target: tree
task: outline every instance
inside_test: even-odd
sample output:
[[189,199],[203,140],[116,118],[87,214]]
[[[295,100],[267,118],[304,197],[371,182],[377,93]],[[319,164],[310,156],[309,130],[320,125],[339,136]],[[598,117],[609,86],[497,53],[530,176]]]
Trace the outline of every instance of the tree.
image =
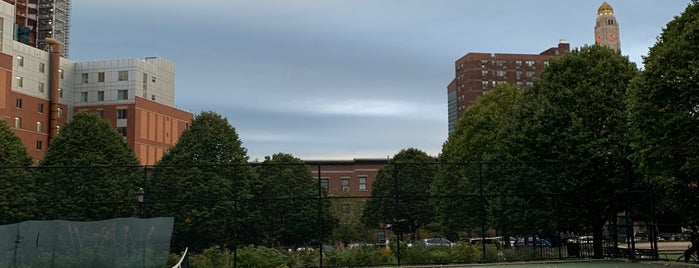
[[377,227],[382,224],[390,224],[395,228],[400,228],[399,232],[416,234],[420,226],[434,221],[434,210],[429,201],[430,191],[430,186],[436,174],[436,159],[419,150],[412,148],[402,150],[391,159],[388,164],[379,170],[376,180],[372,186],[371,199],[367,201],[362,217],[362,222],[370,227]]
[[[255,168],[260,185],[261,192],[256,193],[256,199],[260,201],[256,207],[259,211],[258,216],[257,232],[263,236],[264,244],[271,247],[307,245],[312,243],[317,244],[329,237],[337,223],[330,212],[330,199],[317,199],[324,194],[318,192],[318,183],[302,160],[296,158],[288,154],[279,153],[266,157],[264,162]],[[318,221],[321,215],[322,223]]]
[[[481,197],[480,193],[496,194],[499,176],[491,176],[503,166],[483,163],[498,161],[507,161],[506,148],[501,148],[507,126],[510,122],[513,108],[521,97],[523,91],[511,85],[502,85],[488,92],[467,109],[443,146],[440,161],[446,164],[440,165],[439,173],[432,185],[432,193],[437,196],[450,196],[454,198],[435,198],[434,202],[440,224],[445,232],[450,232],[453,239],[457,231],[463,231],[467,234],[474,230],[480,233],[484,226],[493,227],[498,230],[511,229],[522,223],[511,217],[496,217],[496,222],[490,222],[483,212],[487,211],[492,215],[513,215],[523,203],[511,194],[499,200],[491,198],[489,203]],[[491,172],[484,173],[484,166]]]
[[683,13],[668,23],[643,61],[645,68],[634,82],[629,99],[634,153],[632,159],[645,176],[646,182],[657,188],[663,202],[659,210],[666,214],[680,215],[685,223],[692,224],[699,222],[699,215],[695,212],[699,207],[699,153],[696,134],[699,130],[699,54],[699,1],[693,0]]
[[4,121],[0,121],[0,224],[4,224],[13,223],[29,219],[32,213],[31,204],[35,198],[28,188],[31,182],[26,168],[31,166],[32,160],[21,141],[9,128]]
[[175,146],[171,147],[156,165],[146,191],[146,200],[149,205],[149,213],[153,216],[168,216],[175,217],[173,236],[173,245],[178,251],[188,247],[193,250],[202,250],[213,245],[233,247],[237,244],[244,243],[254,240],[257,234],[246,230],[255,230],[256,223],[250,212],[255,205],[250,202],[253,192],[257,192],[261,186],[252,183],[252,172],[247,163],[248,159],[247,152],[243,147],[235,128],[228,123],[227,119],[213,112],[202,112],[194,118],[189,128],[184,131]]
[[134,194],[142,182],[143,176],[140,172],[138,160],[122,136],[117,133],[108,122],[95,114],[82,112],[78,112],[61,129],[60,133],[51,143],[44,158],[39,164],[40,170],[36,185],[41,197],[39,202],[43,204],[56,204],[45,208],[52,213],[43,213],[44,217],[77,220],[97,220],[118,217],[134,216],[136,212],[134,204]]
[[[564,55],[560,58],[551,62],[531,88],[525,91],[521,101],[514,112],[514,120],[504,141],[509,155],[520,161],[551,161],[562,164],[556,167],[555,173],[547,169],[540,173],[535,166],[525,170],[527,175],[525,182],[542,196],[553,194],[560,199],[553,200],[560,208],[575,207],[575,210],[562,209],[558,224],[562,226],[581,226],[591,229],[595,237],[601,237],[605,222],[612,220],[616,213],[625,209],[620,198],[626,194],[631,178],[627,160],[630,153],[630,145],[628,141],[627,113],[624,100],[631,80],[639,71],[628,58],[608,48],[597,46],[585,46]],[[601,257],[602,250],[601,240],[595,239],[595,256]],[[510,182],[521,183],[522,177]]]

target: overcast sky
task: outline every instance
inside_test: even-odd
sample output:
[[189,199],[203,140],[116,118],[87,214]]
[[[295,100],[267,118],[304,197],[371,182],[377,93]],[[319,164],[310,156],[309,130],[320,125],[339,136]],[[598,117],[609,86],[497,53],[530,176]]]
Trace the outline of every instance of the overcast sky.
[[[160,56],[173,61],[176,67],[176,107],[196,114],[210,110],[225,116],[238,133],[252,160],[279,152],[289,153],[302,159],[390,158],[402,149],[413,147],[437,157],[448,134],[446,86],[453,78],[455,60],[470,52],[518,53],[537,54],[565,39],[575,48],[593,43],[596,12],[602,1],[578,0],[290,0],[216,0],[202,1],[180,0],[73,0],[71,14],[70,59],[83,61]],[[642,59],[667,23],[684,10],[690,0],[609,0],[619,23],[622,53],[642,67]]]

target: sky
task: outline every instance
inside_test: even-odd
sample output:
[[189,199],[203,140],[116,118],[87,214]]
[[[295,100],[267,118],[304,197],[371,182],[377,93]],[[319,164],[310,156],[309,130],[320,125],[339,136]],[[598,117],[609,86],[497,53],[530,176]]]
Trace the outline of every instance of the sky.
[[[303,160],[371,158],[391,158],[402,149],[416,148],[436,157],[448,136],[446,87],[454,76],[454,61],[470,52],[538,54],[566,39],[574,49],[593,43],[596,12],[602,1],[578,0],[292,0],[216,0],[202,1],[180,0],[71,0],[70,59],[77,61],[88,61],[157,56],[166,58],[175,64],[175,101],[177,108],[196,114],[212,111],[224,116],[236,130],[252,161],[283,151]],[[666,24],[683,11],[691,0],[610,0],[620,27],[621,52],[642,69],[642,60]]]

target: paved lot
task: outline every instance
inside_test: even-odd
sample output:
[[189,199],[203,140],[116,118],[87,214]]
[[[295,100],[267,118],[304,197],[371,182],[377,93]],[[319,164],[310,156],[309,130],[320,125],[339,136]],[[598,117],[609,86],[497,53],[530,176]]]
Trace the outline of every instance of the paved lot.
[[[690,244],[690,241],[663,241],[658,243],[658,252],[682,252],[687,249]],[[635,248],[642,249],[650,249],[650,242],[635,242]],[[625,248],[628,246],[625,244],[620,244],[620,246]]]

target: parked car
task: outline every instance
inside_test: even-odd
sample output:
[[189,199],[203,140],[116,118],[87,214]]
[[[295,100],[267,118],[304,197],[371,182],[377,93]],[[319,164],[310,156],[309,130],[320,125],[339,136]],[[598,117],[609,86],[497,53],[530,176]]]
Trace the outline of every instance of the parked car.
[[539,248],[547,247],[551,247],[551,243],[548,240],[539,238],[528,237],[526,243],[525,242],[524,238],[518,238],[516,242],[515,243],[515,247],[521,247],[525,246],[534,247],[541,247]]
[[421,239],[420,242],[424,245],[428,247],[452,247],[456,244],[445,238],[427,238],[425,239]]

